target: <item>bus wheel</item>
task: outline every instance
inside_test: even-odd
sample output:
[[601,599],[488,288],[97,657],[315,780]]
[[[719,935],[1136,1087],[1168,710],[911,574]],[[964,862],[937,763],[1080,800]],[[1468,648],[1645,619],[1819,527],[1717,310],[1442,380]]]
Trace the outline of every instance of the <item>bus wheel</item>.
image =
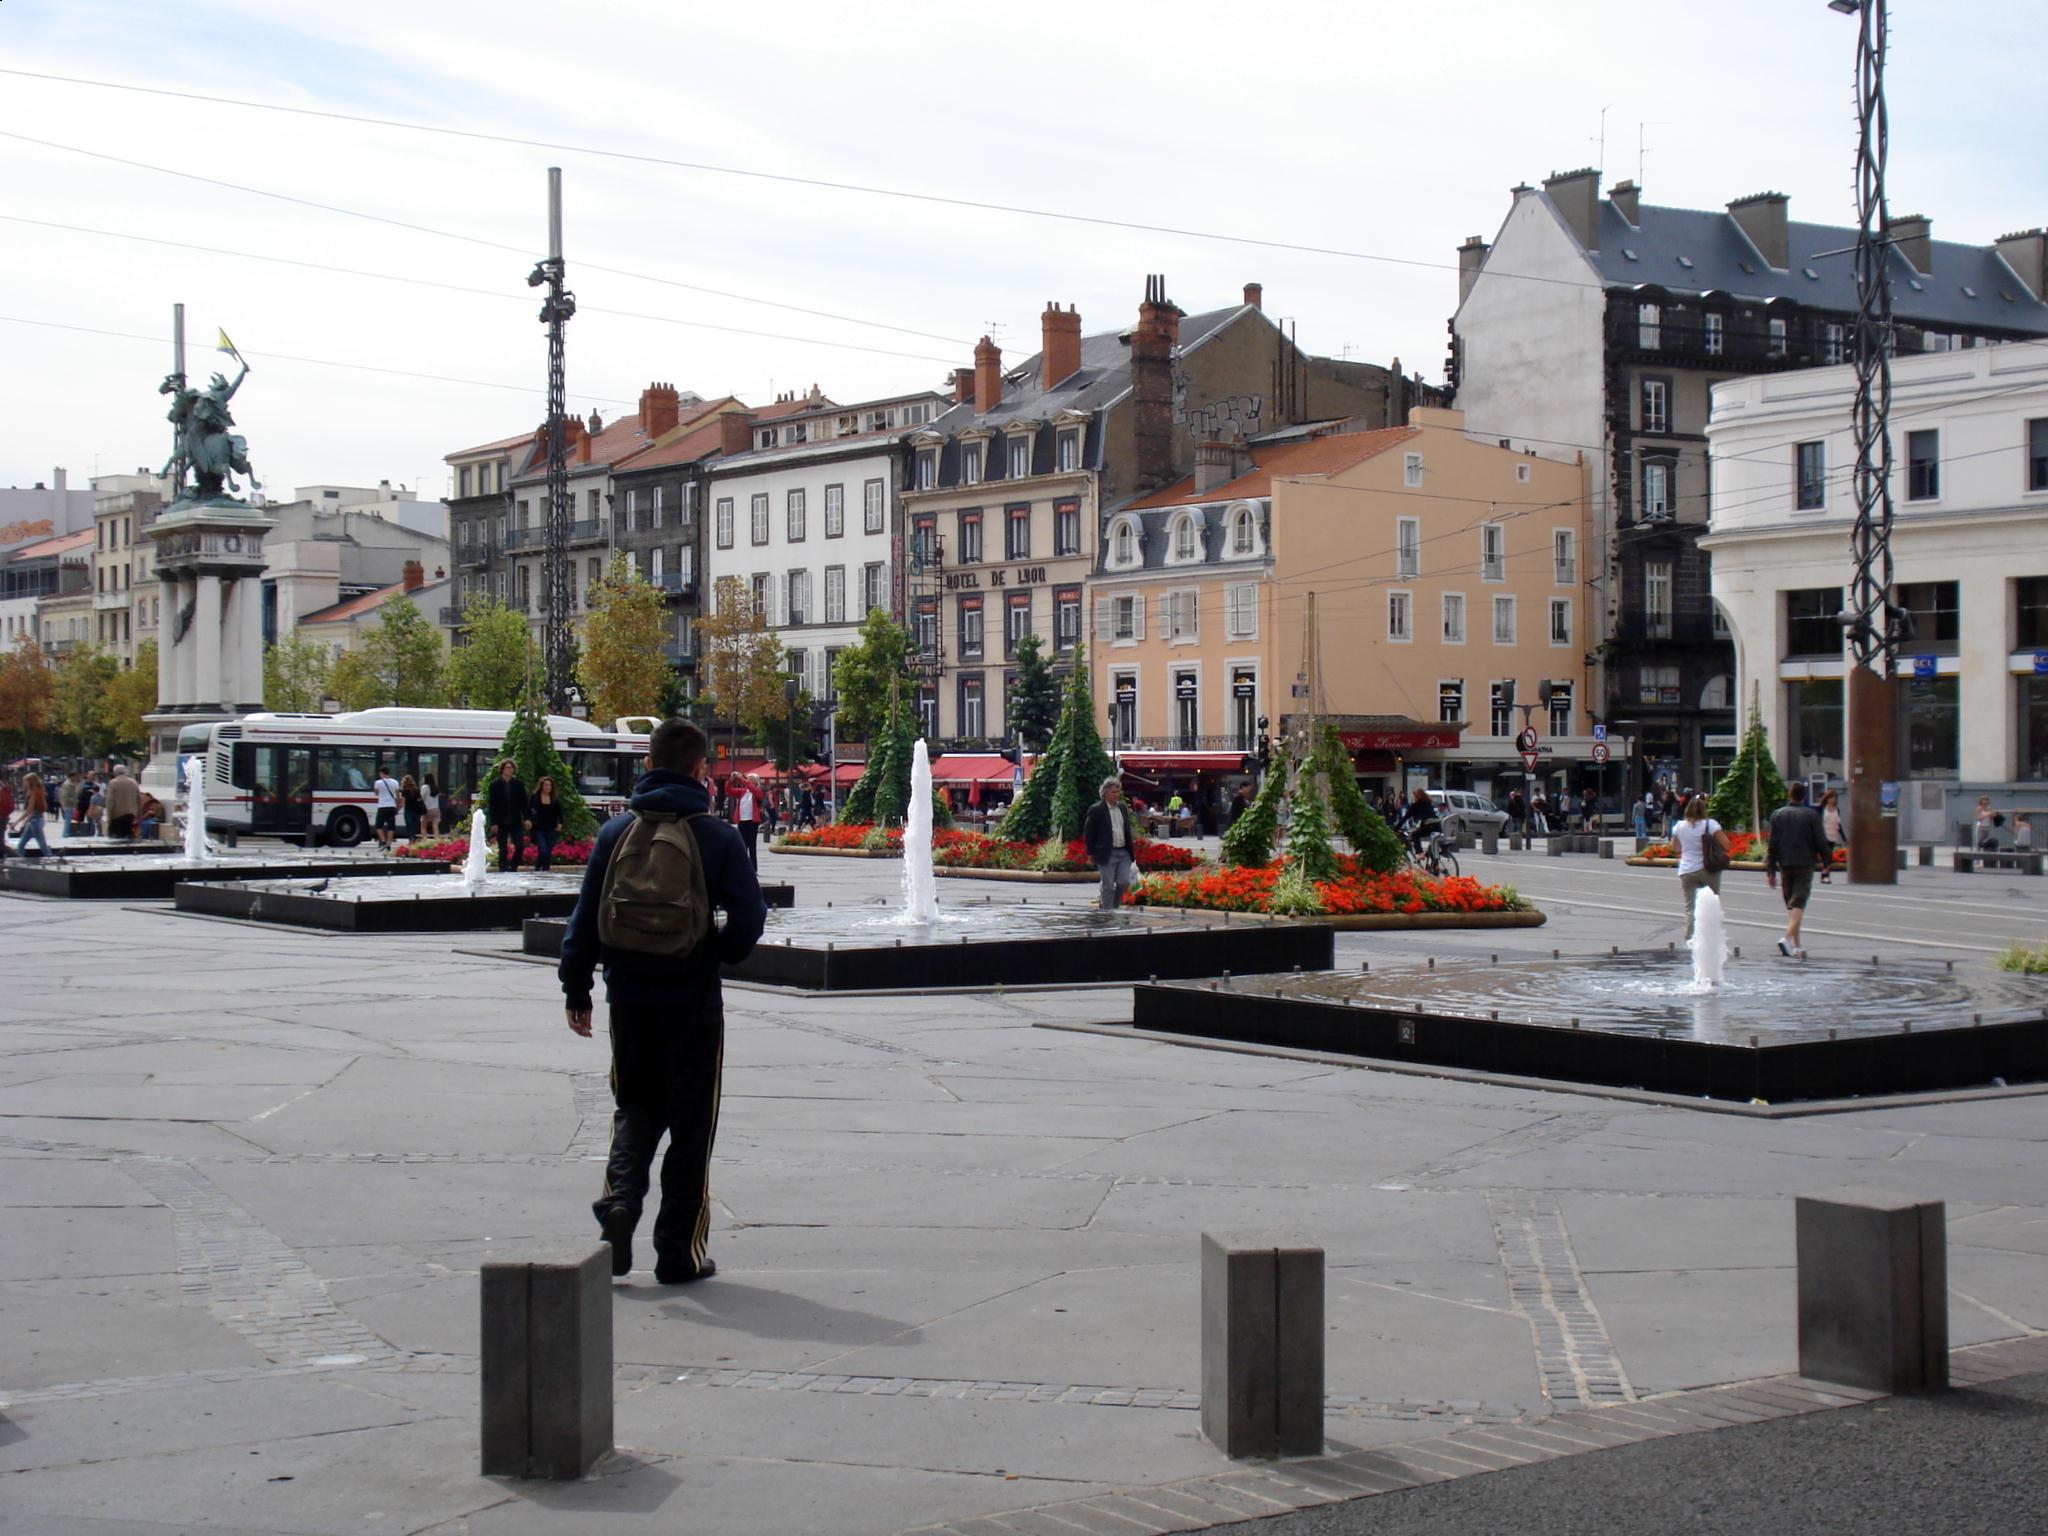
[[363,840],[368,831],[364,816],[354,808],[344,807],[334,811],[327,824],[327,841],[332,845],[346,848],[355,846]]

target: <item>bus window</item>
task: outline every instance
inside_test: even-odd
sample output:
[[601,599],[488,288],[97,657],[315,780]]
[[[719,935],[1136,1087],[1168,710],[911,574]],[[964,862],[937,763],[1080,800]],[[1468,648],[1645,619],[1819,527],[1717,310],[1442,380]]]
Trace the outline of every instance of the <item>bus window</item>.
[[442,776],[440,780],[443,794],[443,828],[466,832],[467,820],[474,806],[479,755],[473,750],[450,750],[440,754]]
[[254,745],[246,743],[237,743],[233,749],[231,783],[238,789],[250,789],[259,782],[259,772],[256,761],[259,750],[266,752],[270,749],[261,749]]
[[371,790],[379,757],[374,750],[340,747],[321,747],[316,754],[316,783],[320,790],[368,794]]
[[567,754],[567,763],[577,789],[584,797],[614,798],[620,793],[617,756],[609,751],[578,751]]

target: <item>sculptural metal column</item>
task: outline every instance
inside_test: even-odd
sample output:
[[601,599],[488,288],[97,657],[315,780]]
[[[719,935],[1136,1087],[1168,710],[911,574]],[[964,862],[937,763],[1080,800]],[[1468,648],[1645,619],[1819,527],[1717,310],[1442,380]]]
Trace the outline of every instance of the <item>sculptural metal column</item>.
[[547,492],[542,597],[545,613],[544,648],[545,685],[549,709],[557,713],[567,712],[573,677],[573,633],[571,625],[571,587],[567,553],[573,514],[566,480],[565,325],[575,312],[575,297],[565,289],[560,167],[549,169],[549,255],[528,275],[529,286],[546,286],[548,295],[539,313],[549,337],[547,441]]

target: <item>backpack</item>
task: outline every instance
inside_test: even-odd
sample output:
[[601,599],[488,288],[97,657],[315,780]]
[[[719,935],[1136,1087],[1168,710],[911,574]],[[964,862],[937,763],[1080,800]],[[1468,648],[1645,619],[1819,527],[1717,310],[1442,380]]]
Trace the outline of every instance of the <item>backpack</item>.
[[1716,824],[1703,835],[1702,851],[1705,870],[1717,872],[1727,870],[1732,862],[1728,838],[1724,829]]
[[599,939],[605,949],[679,958],[691,954],[709,935],[712,928],[711,904],[699,846],[687,823],[709,813],[678,814],[635,810],[632,823],[613,848],[601,892],[598,921]]

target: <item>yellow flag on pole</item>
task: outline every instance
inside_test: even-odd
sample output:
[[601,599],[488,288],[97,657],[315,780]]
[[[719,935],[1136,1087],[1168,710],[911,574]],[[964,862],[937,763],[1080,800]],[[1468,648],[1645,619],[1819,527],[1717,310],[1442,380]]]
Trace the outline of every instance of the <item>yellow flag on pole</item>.
[[220,329],[218,333],[217,350],[236,357],[241,362],[241,356],[224,329]]

